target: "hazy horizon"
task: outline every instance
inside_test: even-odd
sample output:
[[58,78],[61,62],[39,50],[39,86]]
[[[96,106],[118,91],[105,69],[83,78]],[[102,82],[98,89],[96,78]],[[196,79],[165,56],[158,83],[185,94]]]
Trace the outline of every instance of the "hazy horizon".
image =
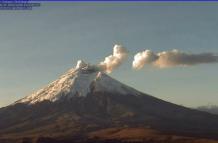
[[218,53],[218,39],[217,41],[218,32],[217,28],[218,22],[218,3],[165,3],[161,3],[157,2],[153,3],[109,3],[105,5],[101,3],[42,3],[41,7],[35,9],[31,11],[1,11],[0,58],[0,108],[9,104],[34,92],[52,82],[69,69],[75,66],[77,61],[81,59],[92,64],[96,64],[103,60],[105,56],[111,55],[114,44],[122,44],[129,52],[129,56],[127,61],[117,69],[112,72],[110,76],[140,91],[144,92],[161,99],[181,105],[192,107],[211,104],[218,105],[218,92],[217,88],[218,78],[217,74],[218,68],[218,64],[203,64],[187,67],[177,67],[161,69],[150,66],[146,66],[141,70],[137,71],[132,69],[131,65],[135,54],[147,49],[157,52],[166,51],[177,49],[181,51],[193,53]]

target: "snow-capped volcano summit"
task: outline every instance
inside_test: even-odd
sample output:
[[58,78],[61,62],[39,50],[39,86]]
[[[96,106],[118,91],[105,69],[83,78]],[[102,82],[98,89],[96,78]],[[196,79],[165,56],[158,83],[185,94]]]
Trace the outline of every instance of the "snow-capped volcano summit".
[[79,60],[74,68],[71,69],[54,81],[47,86],[41,89],[30,95],[23,98],[14,103],[23,103],[32,104],[47,100],[50,101],[54,102],[61,99],[65,98],[70,98],[73,96],[86,96],[88,93],[93,92],[110,92],[112,91],[116,93],[117,92],[120,94],[124,94],[133,92],[135,93],[137,92],[133,89],[127,86],[123,86],[120,82],[108,76],[105,72],[101,71],[99,67],[92,65],[88,64],[81,60]]
[[53,82],[36,92],[6,107],[0,109],[0,140],[6,137],[11,139],[11,137],[22,138],[31,137],[29,138],[42,137],[46,137],[58,139],[63,137],[67,139],[72,138],[82,138],[87,137],[90,132],[102,129],[113,128],[134,127],[147,128],[174,133],[173,132],[184,134],[195,135],[214,138],[218,137],[218,116],[195,110],[167,102],[136,90],[112,78],[103,71],[98,66],[88,64],[82,61],[78,61],[76,66],[68,71]]

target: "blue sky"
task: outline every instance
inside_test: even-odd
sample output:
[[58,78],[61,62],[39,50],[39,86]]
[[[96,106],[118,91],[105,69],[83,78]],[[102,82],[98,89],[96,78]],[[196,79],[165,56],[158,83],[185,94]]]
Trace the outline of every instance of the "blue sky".
[[121,44],[127,48],[129,52],[129,58],[122,66],[114,71],[111,76],[139,90],[165,100],[191,107],[210,104],[218,104],[218,88],[217,90],[218,78],[217,74],[218,68],[218,64],[205,64],[189,67],[180,67],[165,69],[158,69],[146,66],[143,70],[135,71],[131,69],[131,64],[134,54],[145,49],[150,49],[156,52],[174,49],[178,49],[182,51],[195,53],[208,52],[218,53],[218,3],[199,3],[195,2],[185,3],[150,3],[146,2],[142,3],[100,3],[94,2],[90,3],[80,2],[69,3],[42,3],[41,8],[36,8],[32,11],[1,11],[0,14],[0,101],[0,107],[5,106],[39,89],[55,79],[67,70],[75,65],[77,60],[82,59],[94,64],[102,60],[112,52],[112,48],[114,44]]

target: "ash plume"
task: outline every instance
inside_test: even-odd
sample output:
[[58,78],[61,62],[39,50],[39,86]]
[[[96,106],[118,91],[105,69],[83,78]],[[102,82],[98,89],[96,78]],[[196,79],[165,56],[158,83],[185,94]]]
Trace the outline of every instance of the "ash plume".
[[109,55],[110,56],[105,57],[104,61],[100,62],[100,64],[98,65],[100,68],[102,70],[108,73],[110,73],[116,68],[121,65],[126,58],[127,58],[128,52],[125,47],[124,47],[121,45],[115,45],[113,48],[113,54]]
[[159,68],[163,68],[179,66],[191,66],[199,64],[218,63],[218,56],[212,53],[205,53],[195,54],[183,52],[177,50],[165,51],[159,53],[155,53],[149,50],[145,50],[136,54],[133,61],[132,66],[135,69],[139,69],[143,68],[146,64],[154,66]]

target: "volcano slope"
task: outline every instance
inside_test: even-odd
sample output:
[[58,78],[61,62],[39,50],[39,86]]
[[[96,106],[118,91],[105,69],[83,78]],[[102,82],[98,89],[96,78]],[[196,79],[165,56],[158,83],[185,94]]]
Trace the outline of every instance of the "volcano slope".
[[115,142],[131,140],[125,135],[140,135],[138,136],[133,136],[131,141],[152,142],[155,138],[157,142],[171,141],[173,142],[186,141],[211,142],[208,140],[199,140],[199,138],[218,139],[218,116],[204,112],[191,109],[171,103],[162,100],[140,92],[112,78],[94,66],[79,61],[76,67],[70,70],[55,81],[31,95],[25,97],[6,107],[0,108],[0,142],[50,142],[98,142],[111,141]]

